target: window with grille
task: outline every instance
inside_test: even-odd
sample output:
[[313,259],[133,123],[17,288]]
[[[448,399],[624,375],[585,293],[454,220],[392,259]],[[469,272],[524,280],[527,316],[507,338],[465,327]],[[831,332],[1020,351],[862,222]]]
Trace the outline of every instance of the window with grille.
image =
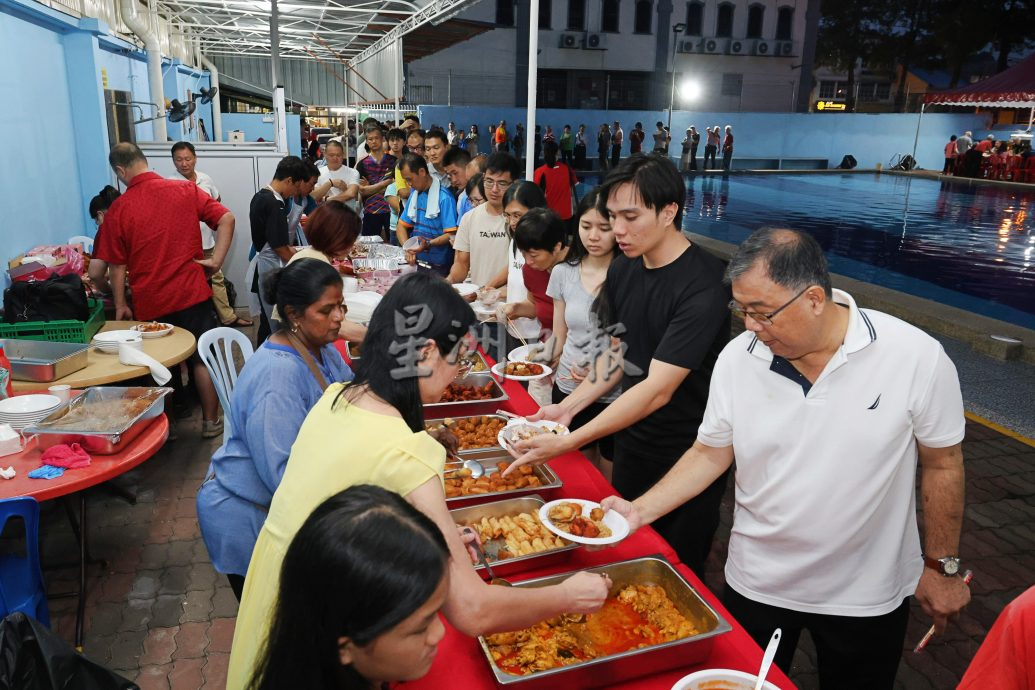
[[825,80],[820,82],[819,95],[819,99],[825,99],[844,98],[846,93],[846,82],[840,81]]
[[792,40],[792,29],[794,10],[792,7],[785,6],[779,8],[778,11],[776,37],[777,40]]
[[703,17],[704,5],[700,2],[691,2],[687,4],[686,27],[685,35],[694,36],[701,36],[703,32]]
[[603,0],[601,26],[602,31],[615,33],[619,32],[619,18],[620,4],[619,0]]
[[634,28],[634,32],[640,34],[650,34],[651,30],[653,3],[649,0],[637,0],[635,7]]
[[732,37],[734,13],[734,6],[728,3],[724,3],[718,6],[718,12],[716,30],[716,37]]
[[568,9],[567,26],[565,27],[569,30],[580,31],[585,30],[585,0],[569,0]]
[[764,6],[756,4],[749,7],[748,11],[747,38],[762,38],[764,14]]

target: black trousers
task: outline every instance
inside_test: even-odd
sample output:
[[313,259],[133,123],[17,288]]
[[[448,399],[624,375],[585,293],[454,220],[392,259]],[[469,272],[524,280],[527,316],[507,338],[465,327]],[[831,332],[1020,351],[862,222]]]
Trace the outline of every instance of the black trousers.
[[697,170],[697,146],[691,146],[690,153],[689,166],[689,170]]
[[952,158],[947,157],[944,159],[943,174],[948,175],[952,175],[955,169],[956,160],[954,157]]
[[619,163],[621,155],[621,146],[612,144],[611,149],[611,166],[616,168]]
[[[699,575],[703,575],[705,562],[709,553],[719,522],[719,510],[729,474],[728,470],[700,494],[665,516],[651,524],[673,547],[682,562]],[[622,447],[627,444],[618,441],[615,450],[612,483],[622,497],[631,501],[643,494],[661,479],[675,463],[679,456],[662,459],[648,447],[642,452],[634,453]]]
[[717,147],[712,145],[706,145],[705,150],[704,157],[702,165],[703,169],[710,169],[709,160],[711,160],[711,167],[715,167],[716,163],[716,151]]
[[782,628],[782,638],[775,659],[776,663],[785,673],[789,673],[801,632],[807,629],[815,643],[820,687],[841,690],[892,690],[901,657],[909,615],[909,598],[904,599],[898,609],[880,616],[856,617],[806,613],[763,604],[747,598],[726,585],[723,596],[723,603],[734,617],[761,647],[765,648],[775,628]]

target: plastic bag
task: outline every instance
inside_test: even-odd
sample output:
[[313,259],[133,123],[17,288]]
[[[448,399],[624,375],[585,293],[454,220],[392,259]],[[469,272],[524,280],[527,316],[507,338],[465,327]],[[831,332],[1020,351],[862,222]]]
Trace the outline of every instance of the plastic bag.
[[37,256],[41,255],[54,257],[58,262],[50,268],[54,275],[63,276],[72,274],[77,275],[82,275],[84,268],[84,260],[82,255],[73,245],[40,245],[26,252],[26,256]]

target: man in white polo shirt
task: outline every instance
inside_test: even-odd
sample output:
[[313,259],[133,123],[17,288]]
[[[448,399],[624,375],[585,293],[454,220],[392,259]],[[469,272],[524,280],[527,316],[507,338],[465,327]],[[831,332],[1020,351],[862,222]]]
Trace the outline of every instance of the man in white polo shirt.
[[[903,647],[911,595],[915,595],[940,633],[969,601],[969,591],[960,576],[959,540],[964,504],[964,472],[961,448],[965,422],[957,373],[938,341],[888,314],[859,309],[849,294],[831,288],[824,254],[814,238],[791,230],[763,228],[746,239],[729,265],[735,315],[744,317],[747,330],[725,347],[714,368],[706,411],[694,445],[659,483],[632,503],[613,496],[603,503],[627,516],[634,529],[655,520],[700,492],[736,461],[735,509],[726,570],[725,605],[762,646],[776,627],[784,631],[776,662],[788,672],[801,630],[808,629],[816,645],[820,687],[892,689]],[[922,554],[915,512],[915,473],[919,459],[925,531]]]

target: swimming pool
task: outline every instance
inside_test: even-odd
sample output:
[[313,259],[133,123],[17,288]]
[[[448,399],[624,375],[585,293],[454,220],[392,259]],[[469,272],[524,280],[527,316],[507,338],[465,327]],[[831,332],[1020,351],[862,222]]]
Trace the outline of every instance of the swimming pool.
[[847,174],[813,174],[805,175],[689,176],[682,229],[735,244],[762,225],[780,225],[808,232],[817,239],[826,252],[832,272],[1022,326],[1035,329],[1035,191],[891,175]]

